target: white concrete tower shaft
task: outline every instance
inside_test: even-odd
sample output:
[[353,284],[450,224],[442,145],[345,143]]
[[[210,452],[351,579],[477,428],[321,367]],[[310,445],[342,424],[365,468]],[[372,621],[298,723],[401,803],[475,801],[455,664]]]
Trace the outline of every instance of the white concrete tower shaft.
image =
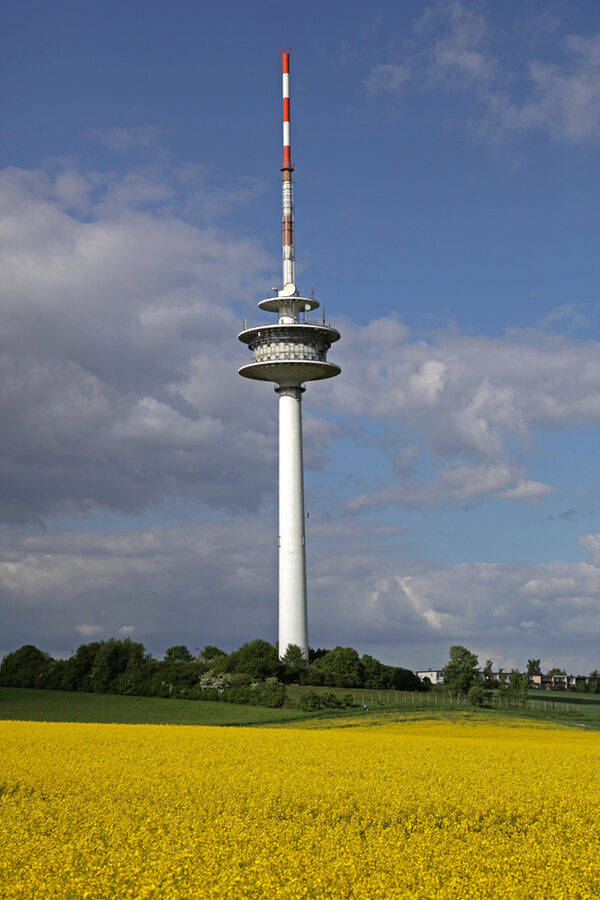
[[[308,659],[308,637],[303,463],[302,414],[301,400],[304,389],[300,383],[276,387],[279,398],[279,652],[282,657],[290,644],[299,646]],[[290,119],[290,83],[289,52],[282,51],[283,161],[281,168],[282,174],[282,278],[285,292],[295,283],[295,262],[292,173]],[[296,317],[283,307],[279,314],[279,322],[293,322]]]
[[301,398],[304,389],[298,385],[276,387],[279,398],[279,647],[281,656],[290,644],[298,645],[308,657],[308,647],[305,529]]
[[278,323],[245,328],[237,337],[253,351],[253,362],[240,368],[239,374],[251,379],[275,382],[279,400],[279,655],[283,658],[290,643],[300,647],[304,657],[308,658],[307,593],[301,401],[305,382],[329,378],[341,373],[338,365],[327,361],[327,350],[340,336],[339,331],[324,323],[308,322],[307,313],[321,306],[314,296],[302,297],[295,285],[294,260],[294,227],[290,130],[290,90],[289,51],[282,51],[283,123],[282,206],[282,264],[283,286],[275,295],[259,302],[259,309],[277,313]]

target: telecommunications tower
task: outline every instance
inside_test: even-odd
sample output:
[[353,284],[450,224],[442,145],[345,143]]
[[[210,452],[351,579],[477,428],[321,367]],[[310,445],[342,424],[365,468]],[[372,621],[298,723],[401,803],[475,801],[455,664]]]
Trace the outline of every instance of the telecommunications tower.
[[253,351],[253,361],[239,369],[239,374],[251,379],[275,382],[279,400],[279,655],[283,658],[290,643],[299,646],[308,659],[305,528],[302,440],[301,399],[305,382],[333,377],[340,373],[340,367],[327,361],[327,353],[332,343],[340,339],[339,332],[325,323],[324,313],[321,322],[310,322],[307,314],[321,306],[314,297],[301,296],[295,284],[294,257],[294,231],[290,132],[289,51],[282,51],[283,124],[282,203],[282,288],[275,289],[276,295],[258,302],[259,309],[278,314],[278,322],[244,329],[237,337]]

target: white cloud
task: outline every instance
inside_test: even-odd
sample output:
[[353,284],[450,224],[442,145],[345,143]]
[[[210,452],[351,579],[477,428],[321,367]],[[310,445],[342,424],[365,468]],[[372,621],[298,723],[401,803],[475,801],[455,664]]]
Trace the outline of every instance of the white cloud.
[[488,27],[484,16],[458,0],[444,0],[431,7],[430,6],[415,24],[415,32],[430,45],[430,54],[427,67],[429,83],[448,82],[461,85],[475,83],[487,82],[493,77],[496,66],[494,59],[482,47],[488,32]]
[[135,126],[107,126],[94,129],[90,129],[90,134],[100,139],[105,146],[114,151],[124,151],[136,147],[147,147],[155,143],[159,136],[163,133],[163,129],[157,125],[146,124]]
[[528,581],[521,587],[519,591],[523,596],[527,596],[539,598],[550,598],[558,596],[572,596],[578,592],[578,583],[574,577],[553,577],[544,579],[532,579]]
[[[322,408],[371,419],[393,431],[401,424],[405,432],[401,441],[397,437],[391,452],[392,461],[403,459],[403,448],[419,446],[429,451],[436,473],[429,482],[416,481],[406,464],[397,467],[398,483],[359,495],[350,502],[350,510],[393,504],[424,506],[462,502],[484,493],[494,494],[503,499],[535,503],[552,493],[554,486],[532,478],[527,470],[527,454],[536,449],[538,433],[544,429],[559,430],[577,426],[600,427],[600,343],[544,333],[512,331],[503,338],[471,337],[451,332],[439,335],[436,342],[413,340],[400,323],[383,319],[360,329],[348,321],[343,324],[344,339],[336,350],[336,359],[342,365],[344,377],[323,385],[310,402]],[[411,448],[409,462],[417,461],[417,452]]]
[[410,377],[410,386],[416,398],[420,398],[423,403],[428,404],[433,404],[439,396],[443,389],[446,378],[447,369],[445,364],[437,360],[427,360],[421,367],[419,371]]
[[[386,526],[327,519],[310,518],[309,603],[310,640],[313,646],[348,644],[397,664],[413,667],[444,664],[451,644],[460,643],[506,667],[525,665],[528,657],[541,657],[544,669],[558,664],[581,674],[598,666],[597,634],[600,617],[600,567],[584,562],[529,564],[466,563],[443,566],[409,557],[410,534]],[[276,554],[275,525],[270,517],[251,519],[119,533],[58,534],[18,530],[0,534],[0,611],[11,646],[2,645],[0,653],[29,641],[56,654],[72,651],[71,633],[85,638],[121,636],[133,633],[122,621],[136,622],[135,637],[157,654],[173,643],[184,643],[192,649],[214,642],[230,648],[256,635],[276,640]],[[596,545],[600,545],[599,535],[590,535]]]
[[[600,345],[596,342],[538,332],[511,331],[505,337],[465,336],[452,332],[439,334],[436,343],[412,339],[402,324],[381,318],[361,329],[350,322],[343,322],[344,340],[335,348],[345,376],[322,386],[328,395],[324,401],[349,414],[372,416],[391,421],[401,418],[409,427],[418,420],[426,431],[436,453],[471,452],[491,458],[502,451],[503,438],[508,434],[525,444],[530,441],[532,429],[566,427],[579,424],[600,425]],[[393,333],[380,341],[379,334],[388,330]]]
[[[237,323],[230,302],[258,292],[273,261],[250,239],[236,239],[212,226],[196,227],[170,210],[182,184],[178,179],[145,171],[143,178],[100,179],[64,172],[53,178],[44,172],[9,169],[0,174],[0,272],[3,294],[3,325],[0,335],[0,412],[6,425],[0,436],[0,517],[6,521],[34,521],[56,514],[98,508],[138,511],[167,497],[185,496],[222,509],[256,508],[274,493],[272,470],[276,451],[276,403],[264,386],[239,382],[235,369]],[[334,352],[345,373],[309,395],[312,410],[346,415],[345,426],[308,414],[305,422],[306,464],[322,468],[330,446],[344,431],[354,436],[355,417],[368,417],[389,430],[389,453],[399,481],[364,491],[351,502],[351,510],[397,503],[413,506],[460,503],[484,494],[535,503],[553,490],[528,473],[525,456],[534,447],[538,430],[600,425],[600,347],[597,343],[538,332],[512,332],[503,338],[467,337],[454,332],[440,335],[435,342],[414,339],[398,319],[380,318],[363,327],[341,321],[344,337]],[[71,198],[94,196],[84,220],[65,208],[64,184],[74,186]],[[413,475],[423,449],[428,450],[435,472],[426,484]],[[246,357],[241,345],[236,349],[240,365]]]
[[502,499],[515,500],[522,501],[533,504],[537,503],[546,496],[552,493],[555,489],[553,486],[538,482],[527,480],[520,483],[514,487],[503,491],[496,495]]
[[506,93],[498,93],[490,96],[490,114],[487,121],[487,127],[497,128],[499,133],[508,132],[545,131],[554,139],[574,143],[591,139],[600,139],[600,34],[590,37],[572,35],[566,38],[565,45],[571,57],[569,62],[561,65],[537,60],[529,64],[530,96],[522,103],[512,102]]
[[492,465],[471,466],[466,464],[450,465],[443,469],[437,479],[427,483],[421,483],[411,480],[390,487],[371,495],[366,493],[351,499],[347,505],[348,512],[358,512],[364,509],[396,505],[412,507],[444,506],[464,502],[478,496],[500,491],[519,477],[517,471],[504,463]]
[[600,534],[588,534],[581,537],[578,544],[585,550],[588,561],[593,565],[600,566]]
[[371,94],[381,94],[390,93],[394,95],[399,95],[402,91],[404,85],[411,77],[409,69],[405,66],[394,64],[379,64],[374,67],[364,82],[368,93]]
[[83,213],[87,213],[90,208],[90,193],[93,187],[92,183],[86,178],[76,172],[67,170],[59,173],[56,178],[54,184],[54,190],[57,200],[68,209]]
[[[93,178],[64,170],[54,178],[45,172],[10,169],[0,173],[0,280],[3,296],[3,324],[0,336],[0,411],[4,425],[0,439],[0,520],[31,521],[67,511],[102,508],[136,511],[168,495],[188,496],[219,507],[255,506],[273,490],[271,471],[276,445],[274,431],[276,404],[267,392],[248,383],[242,393],[235,367],[237,321],[230,308],[232,299],[257,293],[264,279],[261,273],[272,261],[253,240],[232,238],[212,226],[196,227],[160,208],[161,201],[170,204],[179,187],[176,179],[149,173],[94,182],[95,200],[82,221],[74,208],[83,205]],[[244,475],[249,458],[252,462],[253,479]],[[320,458],[328,440],[321,431]],[[237,350],[240,365],[245,357],[241,344]],[[309,437],[306,456],[310,461],[312,448]]]
[[91,637],[102,634],[104,631],[104,627],[97,625],[89,625],[84,624],[80,625],[76,625],[74,630],[84,637]]
[[[484,14],[459,0],[441,0],[425,10],[415,23],[415,36],[411,49],[404,51],[401,63],[390,62],[373,68],[366,82],[370,94],[387,93],[398,94],[408,81],[422,89],[460,91],[472,99],[472,110],[466,125],[480,136],[497,140],[508,135],[542,132],[557,142],[577,143],[600,140],[600,34],[574,34],[561,37],[557,34],[557,19],[551,16],[540,17],[536,29],[537,37],[543,30],[547,59],[527,59],[521,68],[514,61],[514,48],[510,63],[501,62],[498,53],[491,50],[494,34]],[[522,41],[524,55],[531,52],[531,26],[518,20],[514,22],[515,41]]]

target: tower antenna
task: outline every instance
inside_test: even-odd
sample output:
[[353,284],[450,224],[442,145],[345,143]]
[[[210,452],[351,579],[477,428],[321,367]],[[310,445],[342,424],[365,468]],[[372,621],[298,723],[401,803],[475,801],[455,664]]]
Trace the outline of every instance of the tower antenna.
[[292,175],[294,168],[291,159],[290,112],[290,50],[282,50],[282,88],[283,110],[283,162],[280,168],[282,173],[282,270],[284,290],[286,286],[295,284],[294,222],[293,215],[293,198]]

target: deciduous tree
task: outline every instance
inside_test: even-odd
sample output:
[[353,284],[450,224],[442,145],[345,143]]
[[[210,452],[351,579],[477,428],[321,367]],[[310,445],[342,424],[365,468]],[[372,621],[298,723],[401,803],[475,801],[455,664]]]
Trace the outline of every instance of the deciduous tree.
[[282,680],[287,683],[305,682],[308,669],[308,663],[300,647],[294,644],[289,644],[281,661],[281,672]]
[[467,695],[475,679],[479,678],[478,665],[478,657],[463,646],[455,645],[450,648],[448,662],[444,669],[444,683],[452,693]]
[[4,657],[0,666],[0,684],[9,687],[20,687],[24,688],[45,687],[45,683],[53,661],[51,657],[33,645],[25,645]]
[[165,650],[164,661],[171,663],[191,662],[193,658],[191,653],[185,645],[175,645]]
[[529,677],[542,674],[541,669],[541,659],[528,659],[527,668],[527,674]]
[[250,674],[255,680],[261,680],[278,675],[279,661],[277,650],[273,645],[261,638],[242,644],[238,650],[229,655],[227,666],[229,671]]
[[324,683],[332,686],[351,687],[361,687],[363,676],[359,654],[354,648],[338,646],[319,659],[316,664],[324,676]]

